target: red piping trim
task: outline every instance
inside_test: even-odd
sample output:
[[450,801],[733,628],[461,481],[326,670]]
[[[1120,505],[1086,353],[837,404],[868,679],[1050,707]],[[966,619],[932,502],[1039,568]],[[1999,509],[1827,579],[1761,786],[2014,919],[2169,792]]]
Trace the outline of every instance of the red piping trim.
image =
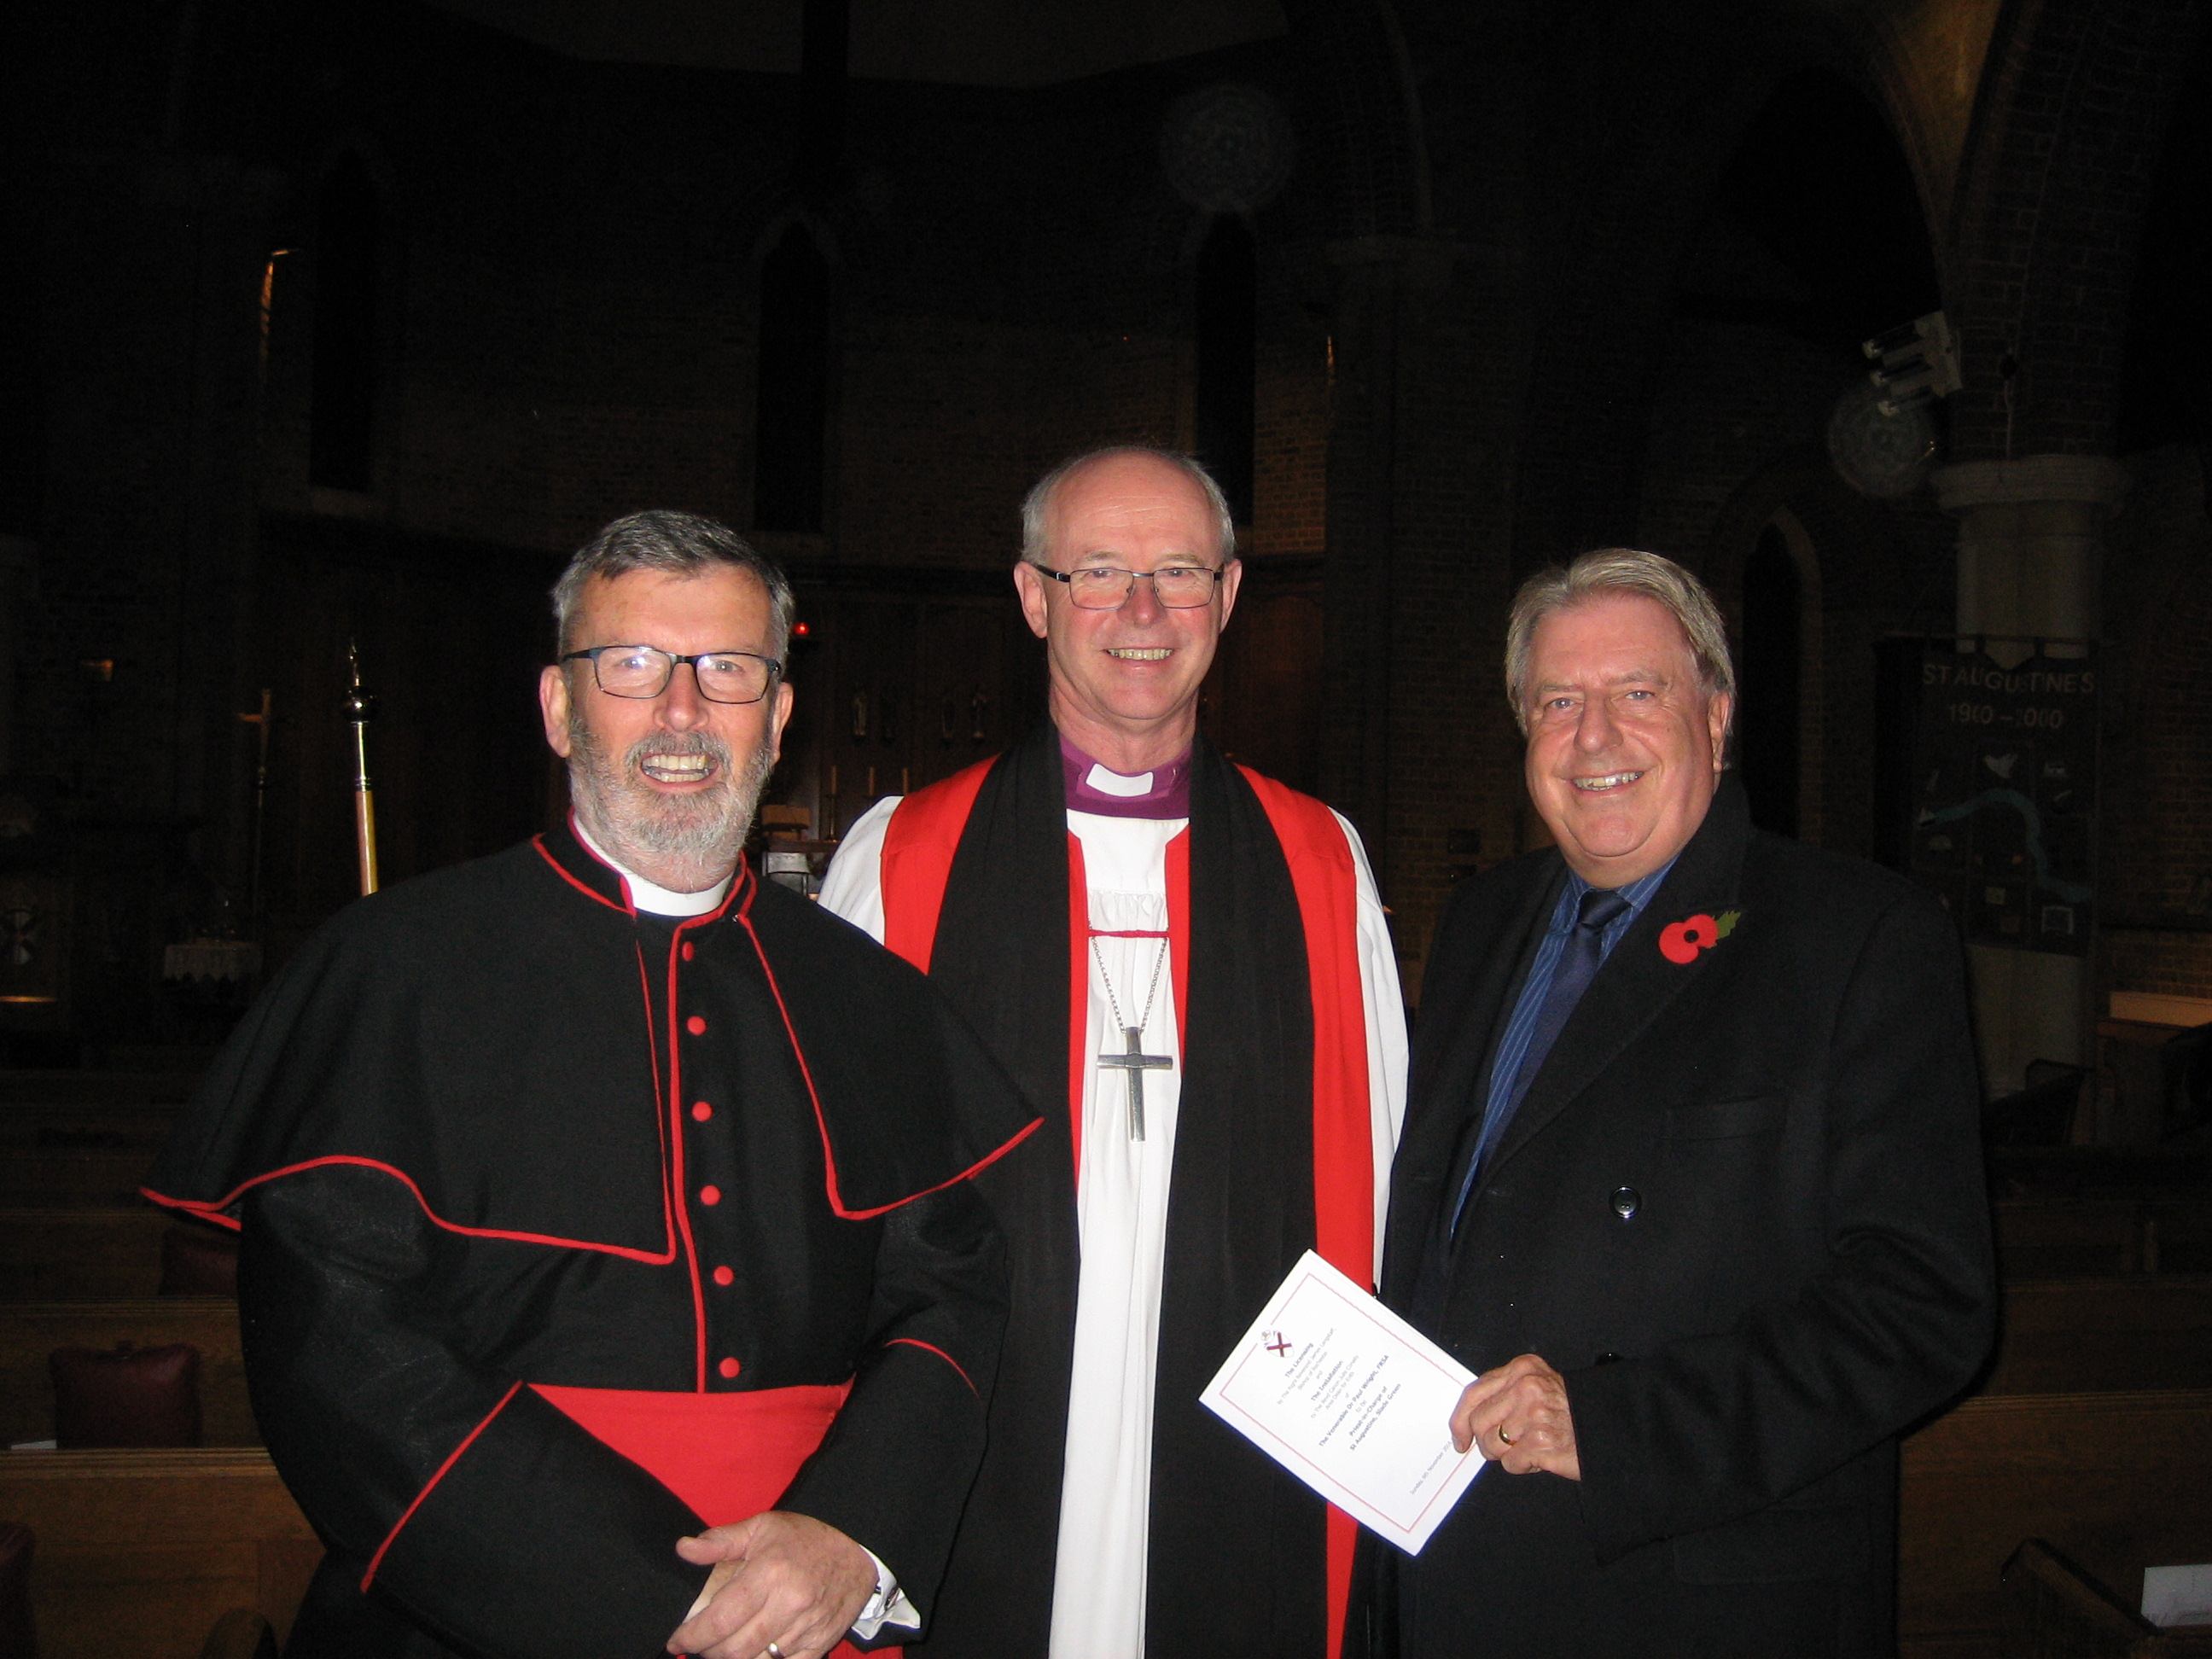
[[[543,834],[532,837],[532,845],[556,873],[578,891],[596,902],[624,914],[634,915],[635,911],[624,904],[618,904],[580,880],[554,857],[545,844]],[[594,860],[612,872],[612,867],[594,856]],[[590,849],[579,839],[579,845],[590,856]],[[627,900],[627,887],[625,883],[623,890]]]
[[912,1346],[935,1355],[952,1368],[973,1395],[980,1396],[967,1372],[948,1352],[933,1344],[913,1337],[895,1337],[886,1340],[884,1346],[902,1345]]
[[833,1147],[815,1084],[778,982],[748,915],[734,918],[750,940],[778,1012],[813,1112],[824,1157],[826,1194],[834,1213],[846,1220],[866,1220],[878,1217],[914,1200],[968,1179],[995,1162],[1040,1126],[1041,1120],[1034,1120],[996,1149],[974,1164],[932,1186],[867,1209],[848,1208],[839,1190]]
[[138,1188],[139,1195],[157,1205],[183,1212],[234,1231],[241,1231],[242,1224],[238,1218],[221,1212],[217,1206],[204,1201],[179,1199],[156,1191],[149,1187],[143,1186]]
[[972,1178],[997,1162],[1042,1127],[1042,1118],[1034,1118],[1019,1131],[997,1148],[968,1168],[933,1186],[911,1194],[872,1210],[854,1212],[852,1218],[866,1219],[886,1213],[915,1200]]
[[736,918],[750,942],[775,1006],[794,1060],[798,1066],[816,1123],[824,1157],[825,1193],[834,1213],[844,1218],[857,1218],[843,1204],[839,1191],[833,1150],[816,1086],[775,975],[748,915]]
[[727,915],[747,915],[758,890],[759,878],[747,860],[741,855],[723,905],[709,915],[692,920],[702,921],[717,920]]
[[865,1210],[836,1210],[841,1218],[858,1221],[876,1218],[909,1203],[972,1178],[1000,1160],[1042,1126],[1042,1118],[1033,1119],[1009,1139],[970,1166],[932,1186],[903,1195],[882,1205]]
[[247,1180],[216,1200],[191,1200],[171,1198],[144,1188],[141,1190],[154,1202],[202,1214],[236,1229],[237,1221],[211,1212],[229,1208],[254,1187],[289,1176],[322,1167],[357,1166],[386,1174],[398,1182],[412,1195],[428,1219],[441,1229],[465,1237],[497,1239],[607,1254],[653,1266],[667,1265],[675,1260],[673,1240],[664,1251],[652,1252],[632,1247],[511,1230],[472,1227],[441,1218],[428,1205],[417,1182],[397,1167],[376,1159],[355,1155],[335,1154],[283,1166]]
[[524,1385],[520,1380],[512,1384],[490,1412],[449,1455],[404,1511],[373,1555],[359,1587],[365,1595],[369,1589],[388,1549],[428,1496]]

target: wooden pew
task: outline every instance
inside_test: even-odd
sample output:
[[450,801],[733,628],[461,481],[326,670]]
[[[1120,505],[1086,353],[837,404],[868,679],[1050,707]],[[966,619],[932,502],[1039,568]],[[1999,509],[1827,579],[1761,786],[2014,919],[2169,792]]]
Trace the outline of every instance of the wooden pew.
[[0,1301],[152,1297],[160,1284],[162,1236],[170,1228],[191,1225],[143,1202],[127,1206],[0,1207]]
[[55,1147],[52,1146],[0,1146],[0,1206],[82,1205],[118,1206],[135,1202],[151,1170],[158,1149],[149,1146]]
[[52,1437],[55,1407],[47,1358],[54,1348],[71,1346],[106,1350],[127,1340],[142,1347],[184,1341],[199,1350],[203,1442],[207,1446],[253,1446],[261,1440],[247,1401],[236,1304],[226,1298],[170,1297],[140,1300],[0,1304],[0,1444]]
[[1990,1148],[1987,1155],[1992,1194],[1997,1198],[2067,1197],[2200,1197],[2212,1187],[2212,1151],[2143,1147],[2069,1146]]
[[2212,1389],[1985,1396],[1968,1400],[1915,1432],[1904,1445],[1900,1500],[1899,1597],[1901,1650],[1916,1659],[1960,1659],[2005,1653],[2004,1565],[2024,1540],[2039,1536],[2075,1559],[2124,1599],[2138,1598],[2145,1565],[2212,1560],[2212,1506],[2203,1496],[2212,1485]]
[[167,1141],[180,1109],[173,1103],[0,1099],[0,1151],[21,1147],[73,1148],[125,1147],[158,1148]]
[[1992,1208],[2001,1277],[2010,1282],[2082,1274],[2101,1275],[2166,1272],[2212,1273],[2212,1194],[2156,1194],[2026,1197],[2000,1200]]
[[2041,1540],[2028,1540],[2008,1565],[2005,1579],[2014,1622],[2008,1634],[2012,1651],[2040,1656],[2124,1656],[2126,1659],[2212,1659],[2212,1627],[2203,1625],[2159,1629],[2140,1616],[2140,1601],[2130,1608]]
[[1995,1361],[1975,1392],[1991,1395],[2212,1387],[2212,1275],[2173,1273],[2085,1277],[2003,1285],[2000,1332]]
[[15,1068],[0,1070],[0,1109],[11,1104],[39,1103],[59,1105],[161,1105],[173,1108],[188,1099],[199,1078],[197,1072]]
[[197,1659],[209,1629],[231,1607],[251,1607],[285,1635],[322,1549],[263,1451],[246,1448],[185,1450],[0,1453],[0,1512],[30,1526],[38,1537],[33,1600],[43,1659],[108,1659],[121,1651],[140,1659]]

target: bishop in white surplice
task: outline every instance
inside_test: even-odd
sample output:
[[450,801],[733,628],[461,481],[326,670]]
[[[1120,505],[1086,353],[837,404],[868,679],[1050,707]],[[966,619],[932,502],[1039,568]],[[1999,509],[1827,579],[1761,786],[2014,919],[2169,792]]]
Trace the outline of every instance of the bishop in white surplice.
[[[1077,1186],[1079,1236],[1082,1253],[1052,1620],[1052,1659],[1143,1655],[1155,1359],[1163,1280],[1169,1192],[1182,1079],[1180,1034],[1171,965],[1162,968],[1140,1035],[1145,1053],[1171,1056],[1170,1068],[1144,1072],[1145,1137],[1132,1139],[1126,1073],[1095,1064],[1085,1073]],[[1066,823],[1083,846],[1091,944],[1085,1044],[1092,1055],[1122,1052],[1126,1026],[1137,1023],[1168,935],[1167,848],[1188,820],[1121,817],[1069,810]],[[1358,869],[1358,952],[1366,1018],[1373,1168],[1388,1171],[1402,1116],[1406,1046],[1399,982],[1383,912],[1358,838],[1344,824]],[[884,930],[878,853],[896,798],[879,802],[847,835],[822,892],[823,903],[881,940]],[[1140,796],[1152,787],[1150,774],[1126,779],[1099,766],[1085,780],[1101,795]],[[1378,1178],[1376,1200],[1376,1271],[1388,1183]]]

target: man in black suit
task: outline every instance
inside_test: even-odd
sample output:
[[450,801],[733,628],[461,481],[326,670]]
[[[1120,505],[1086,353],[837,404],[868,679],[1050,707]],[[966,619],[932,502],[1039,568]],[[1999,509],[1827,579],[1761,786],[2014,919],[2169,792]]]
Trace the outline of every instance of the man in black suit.
[[1975,1121],[1978,1094],[1956,933],[1934,901],[1889,872],[1755,830],[1723,761],[1734,684],[1719,614],[1693,576],[1657,555],[1613,549],[1533,578],[1516,598],[1507,644],[1507,690],[1528,739],[1525,780],[1557,846],[1475,878],[1447,907],[1430,957],[1389,1210],[1384,1297],[1480,1374],[1452,1415],[1455,1442],[1494,1461],[1418,1558],[1366,1543],[1375,1575],[1370,1634],[1401,1654],[1874,1654],[1893,1647],[1896,1436],[1964,1385],[1990,1345],[1995,1289]]

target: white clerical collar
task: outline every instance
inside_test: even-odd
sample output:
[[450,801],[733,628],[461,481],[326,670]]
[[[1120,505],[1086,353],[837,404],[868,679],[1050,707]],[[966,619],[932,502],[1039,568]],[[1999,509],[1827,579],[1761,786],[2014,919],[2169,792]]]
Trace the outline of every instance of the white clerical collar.
[[627,884],[632,905],[640,911],[669,917],[689,917],[710,912],[720,904],[731,884],[729,875],[709,889],[690,894],[663,888],[633,872],[611,855],[588,833],[579,818],[572,815],[571,823],[578,838],[587,848],[621,875]]
[[1102,763],[1094,763],[1084,781],[1085,787],[1103,793],[1124,798],[1141,797],[1150,793],[1153,786],[1153,774],[1150,771],[1133,775],[1125,775],[1110,770]]

